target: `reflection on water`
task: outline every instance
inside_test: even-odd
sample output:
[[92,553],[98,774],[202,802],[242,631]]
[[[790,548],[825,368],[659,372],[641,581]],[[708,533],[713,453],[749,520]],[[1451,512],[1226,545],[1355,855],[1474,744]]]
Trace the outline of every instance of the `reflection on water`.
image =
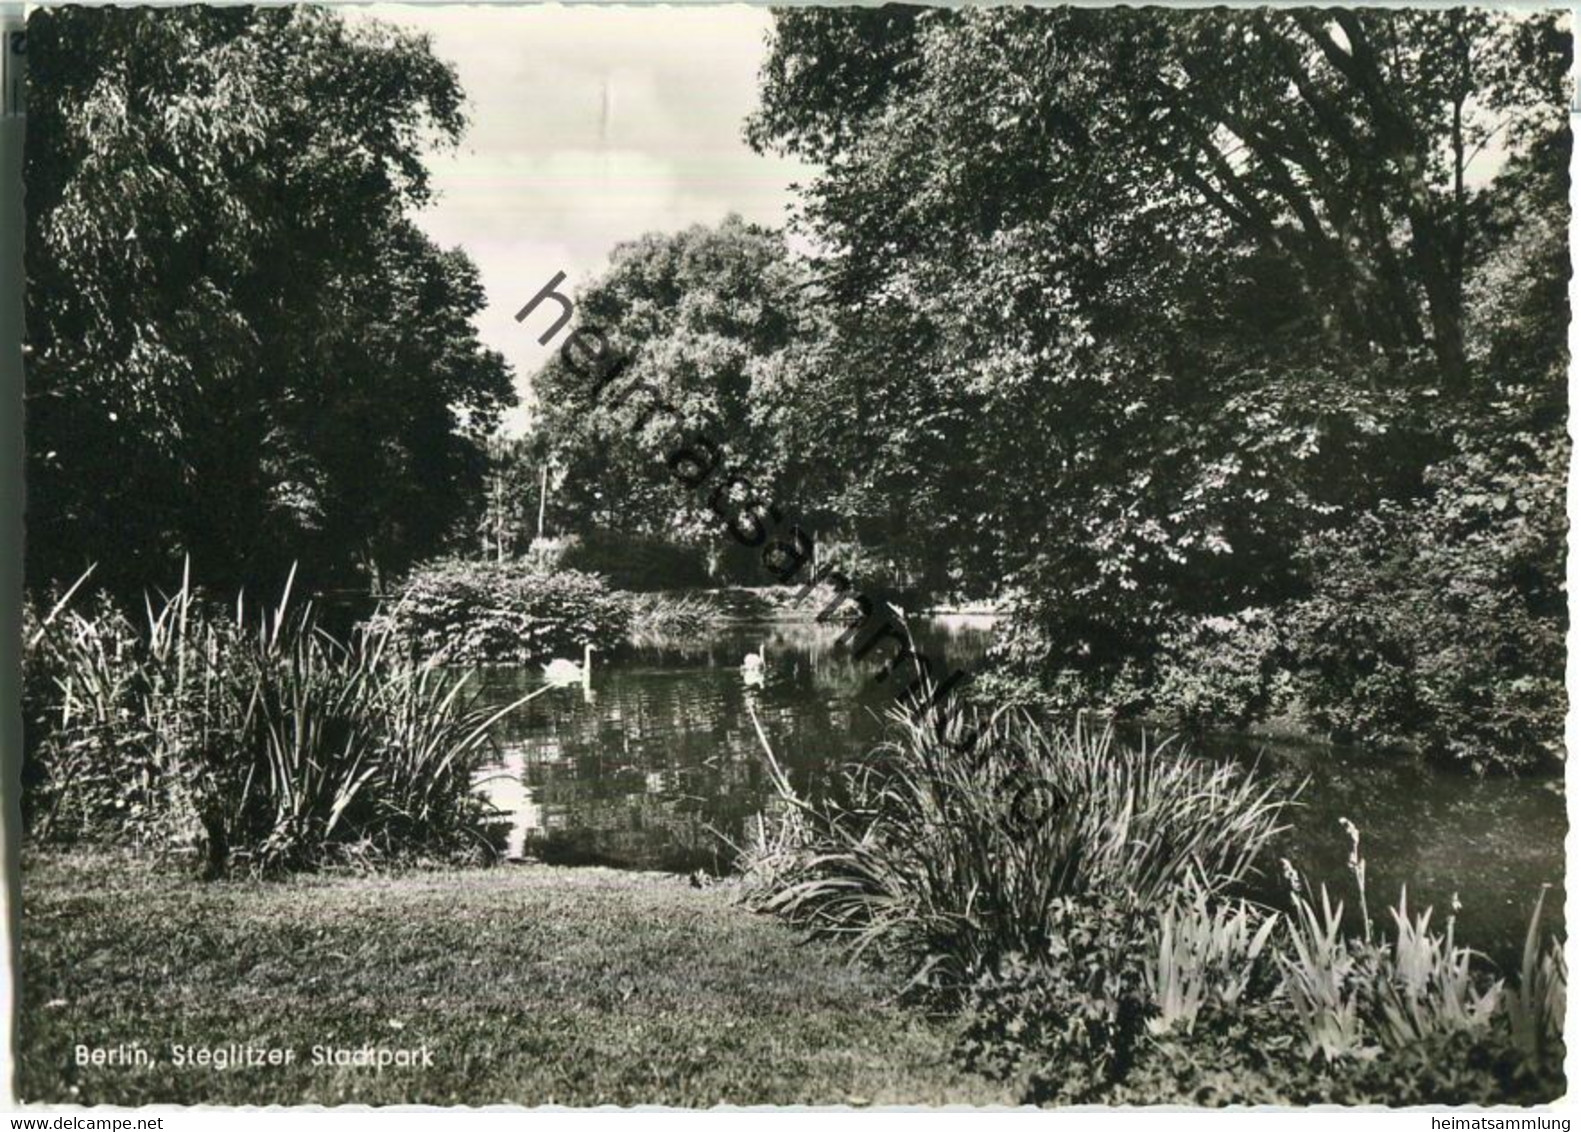
[[[504,725],[502,764],[489,771],[485,792],[512,820],[509,850],[563,863],[599,863],[674,871],[727,869],[747,818],[761,811],[771,789],[746,704],[752,701],[778,756],[798,781],[809,783],[868,746],[878,734],[895,686],[881,681],[875,656],[856,661],[825,626],[777,624],[731,628],[692,642],[649,648],[601,665],[596,655],[590,689],[568,685],[536,699]],[[1462,904],[1456,936],[1506,961],[1518,951],[1527,915],[1542,883],[1551,883],[1548,920],[1556,928],[1561,924],[1565,806],[1553,783],[1537,780],[1471,779],[1413,763],[1323,746],[1213,739],[1194,748],[1217,757],[1259,758],[1263,769],[1292,785],[1309,780],[1278,852],[1355,903],[1346,864],[1349,845],[1337,821],[1345,816],[1361,827],[1375,921],[1409,881],[1413,907],[1434,904],[1439,923],[1457,894]],[[988,644],[988,622],[978,617],[937,618],[916,627],[918,649],[953,668],[972,666]],[[536,669],[490,669],[481,678],[500,701],[542,681]],[[743,658],[762,649],[765,662],[760,683],[743,672]],[[1270,884],[1269,900],[1283,898]]]
[[[804,783],[834,767],[840,758],[865,746],[882,731],[881,717],[900,684],[879,680],[880,653],[858,660],[836,645],[837,631],[812,625],[780,624],[727,630],[696,641],[652,647],[600,667],[596,657],[591,689],[560,687],[535,700],[504,725],[504,769],[521,772],[515,783],[493,768],[486,790],[492,802],[518,819],[512,837],[546,861],[600,863],[678,871],[727,869],[746,818],[760,811],[770,789],[760,746],[745,706],[750,698],[781,761]],[[918,651],[954,667],[970,665],[986,648],[988,622],[981,618],[936,619],[916,631]],[[543,679],[532,669],[491,669],[481,675],[492,694],[503,702]],[[764,656],[760,671],[743,671],[743,659],[751,652]]]

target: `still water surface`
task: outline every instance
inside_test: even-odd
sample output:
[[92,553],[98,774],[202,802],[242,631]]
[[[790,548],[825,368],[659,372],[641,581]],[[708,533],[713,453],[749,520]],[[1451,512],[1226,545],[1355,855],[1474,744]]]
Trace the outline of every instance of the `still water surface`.
[[[670,871],[727,870],[747,819],[763,810],[772,789],[746,706],[753,703],[780,760],[804,784],[866,749],[883,730],[881,715],[893,692],[875,681],[874,657],[859,662],[835,644],[836,630],[811,624],[732,627],[692,641],[650,647],[594,667],[591,687],[559,687],[531,702],[504,726],[501,763],[486,775],[485,791],[510,818],[509,849],[561,864],[593,863]],[[1276,851],[1355,905],[1341,816],[1361,827],[1372,917],[1382,921],[1408,882],[1412,908],[1435,906],[1438,924],[1458,895],[1457,937],[1507,965],[1516,959],[1532,904],[1544,884],[1551,884],[1544,915],[1551,930],[1561,928],[1565,807],[1556,781],[1536,778],[1478,780],[1411,761],[1328,746],[1235,738],[1198,740],[1190,748],[1204,757],[1258,761],[1262,770],[1291,785],[1308,782]],[[978,617],[937,618],[916,627],[918,649],[955,667],[970,667],[988,645],[989,622]],[[502,702],[543,681],[535,669],[489,669],[480,675],[490,696]],[[740,668],[743,655],[765,647],[769,666],[762,687],[746,687]],[[1267,886],[1270,901],[1284,899],[1275,878]]]

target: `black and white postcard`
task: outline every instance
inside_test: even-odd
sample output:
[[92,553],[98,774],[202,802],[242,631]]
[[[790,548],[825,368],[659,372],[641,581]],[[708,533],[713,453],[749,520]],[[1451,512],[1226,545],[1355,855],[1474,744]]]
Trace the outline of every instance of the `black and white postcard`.
[[14,1096],[25,1106],[1104,1106],[1550,1106],[1565,1095],[1566,582],[1573,26],[1567,11],[1509,7],[374,6],[40,6],[6,35],[5,115],[20,122],[23,487],[18,756],[9,766],[16,868]]

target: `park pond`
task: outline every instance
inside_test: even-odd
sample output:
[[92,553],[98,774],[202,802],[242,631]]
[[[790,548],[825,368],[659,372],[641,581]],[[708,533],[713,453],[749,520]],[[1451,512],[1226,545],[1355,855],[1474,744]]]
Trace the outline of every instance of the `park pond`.
[[[829,626],[783,623],[722,628],[691,640],[640,648],[607,663],[595,656],[590,685],[558,687],[531,702],[504,725],[499,761],[483,777],[485,792],[509,819],[508,851],[562,864],[595,864],[679,872],[727,872],[749,819],[764,810],[774,791],[748,707],[753,706],[781,762],[805,785],[861,753],[881,735],[893,686],[876,680],[876,658],[855,659]],[[1351,845],[1339,821],[1346,817],[1361,829],[1372,918],[1384,921],[1407,883],[1413,911],[1433,905],[1437,924],[1459,903],[1456,937],[1509,967],[1516,962],[1532,905],[1544,885],[1552,885],[1544,907],[1548,930],[1562,930],[1565,804],[1557,778],[1475,778],[1408,758],[1321,744],[1233,737],[1196,738],[1188,748],[1200,757],[1254,762],[1293,789],[1306,783],[1276,852],[1354,907],[1356,892],[1346,864]],[[918,650],[954,667],[970,667],[988,646],[990,623],[982,617],[937,617],[915,627]],[[544,680],[539,669],[493,668],[478,674],[489,696],[504,703]],[[761,687],[743,679],[742,657],[761,649],[768,659]],[[1273,876],[1264,898],[1279,901],[1282,878]]]

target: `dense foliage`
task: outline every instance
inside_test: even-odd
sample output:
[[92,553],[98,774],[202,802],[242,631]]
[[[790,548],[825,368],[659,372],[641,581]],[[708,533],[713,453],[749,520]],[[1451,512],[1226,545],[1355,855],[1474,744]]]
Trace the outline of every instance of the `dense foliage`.
[[[891,715],[898,734],[863,763],[845,770],[841,789],[813,802],[797,796],[781,773],[776,779],[789,814],[788,840],[745,861],[749,889],[761,888],[760,907],[903,965],[913,982],[955,993],[1012,954],[1041,952],[1064,938],[1066,916],[1073,904],[1108,900],[1155,907],[1191,881],[1216,894],[1239,884],[1279,827],[1281,807],[1269,788],[1227,765],[1212,765],[1171,749],[1130,749],[1116,742],[1111,732],[1061,732],[1007,711],[970,723],[958,716],[941,733],[931,720],[898,709]],[[970,754],[958,750],[967,733],[981,732]]]
[[1473,766],[1545,764],[1563,759],[1566,606],[1564,580],[1566,444],[1552,434],[1545,435],[1507,411],[1508,431],[1457,443],[1458,451],[1426,472],[1431,494],[1406,503],[1381,505],[1350,528],[1312,537],[1302,551],[1314,574],[1311,595],[1295,606],[1289,625],[1302,699],[1313,722],[1341,737],[1417,747],[1458,758]]
[[[709,573],[709,561],[719,548],[677,541],[665,537],[594,529],[568,539],[558,563],[568,569],[600,574],[618,589],[640,593],[708,586],[714,580]],[[763,580],[760,572],[752,581]]]
[[[1316,730],[1489,766],[1537,764],[1558,753],[1565,604],[1562,586],[1569,131],[1563,90],[1572,47],[1558,15],[1481,12],[886,8],[801,8],[778,13],[749,140],[815,163],[796,224],[809,254],[790,257],[777,237],[737,223],[624,245],[611,271],[582,290],[581,317],[605,329],[732,459],[745,458],[762,493],[900,591],[998,597],[1008,613],[1000,656],[1062,706],[1104,706],[1235,725],[1294,709]],[[570,469],[562,495],[586,527],[620,526],[727,545],[698,503],[663,482],[662,450],[581,407],[558,362],[539,377],[545,443]]]
[[[534,377],[534,388],[542,408],[541,432],[548,440],[559,468],[550,508],[552,529],[557,533],[617,532],[627,536],[660,536],[718,553],[720,523],[706,505],[707,493],[688,492],[670,477],[662,459],[688,435],[702,435],[719,446],[721,463],[743,467],[763,487],[773,482],[776,445],[768,444],[761,417],[765,387],[774,381],[780,358],[801,333],[795,292],[803,277],[780,235],[730,216],[716,230],[697,226],[672,235],[651,234],[615,247],[608,272],[577,290],[578,323],[604,332],[611,356],[631,358],[609,395],[595,399],[587,381],[558,358]],[[650,408],[660,400],[674,407],[676,414],[651,415]],[[638,395],[628,391],[640,382],[648,391]]]
[[1104,736],[1049,730],[1005,714],[989,722],[976,757],[960,754],[962,731],[897,717],[898,735],[823,797],[799,796],[779,774],[780,807],[743,854],[743,894],[748,901],[910,978],[910,989],[962,1014],[961,1057],[968,1066],[1012,1084],[1032,1103],[1308,1104],[1313,1103],[1536,1103],[1562,1094],[1566,969],[1560,942],[1540,939],[1541,896],[1531,919],[1520,972],[1507,979],[1456,939],[1453,911],[1442,930],[1403,893],[1384,921],[1371,915],[1359,831],[1348,822],[1355,896],[1351,909],[1284,863],[1292,904],[1284,914],[1246,900],[1244,880],[1261,865],[1285,801],[1238,772],[1169,751],[1130,750]]
[[610,653],[626,639],[633,611],[627,596],[610,591],[601,577],[572,570],[541,571],[520,560],[492,563],[447,559],[424,564],[410,573],[379,617],[415,655],[448,663],[534,663],[562,657],[581,663],[585,645]]
[[29,127],[26,152],[27,234],[29,577],[39,586],[100,562],[99,580],[132,597],[190,554],[213,585],[273,585],[297,559],[317,585],[365,581],[440,547],[477,503],[485,436],[514,395],[503,359],[480,346],[470,321],[485,302],[475,269],[461,252],[437,249],[407,216],[431,195],[423,151],[461,137],[463,97],[454,72],[418,37],[314,7],[39,10],[29,19]]
[[186,581],[171,597],[148,603],[146,623],[134,624],[105,597],[26,611],[24,659],[26,746],[24,808],[34,835],[47,840],[101,839],[165,850],[202,849],[209,876],[222,874],[236,859],[257,873],[349,862],[488,855],[488,808],[474,793],[474,775],[486,751],[491,723],[524,701],[496,710],[478,705],[457,680],[433,666],[405,661],[386,633],[364,632],[345,645],[318,630],[310,608],[289,609],[289,584],[278,608],[251,615],[240,598],[231,610],[206,602]]

